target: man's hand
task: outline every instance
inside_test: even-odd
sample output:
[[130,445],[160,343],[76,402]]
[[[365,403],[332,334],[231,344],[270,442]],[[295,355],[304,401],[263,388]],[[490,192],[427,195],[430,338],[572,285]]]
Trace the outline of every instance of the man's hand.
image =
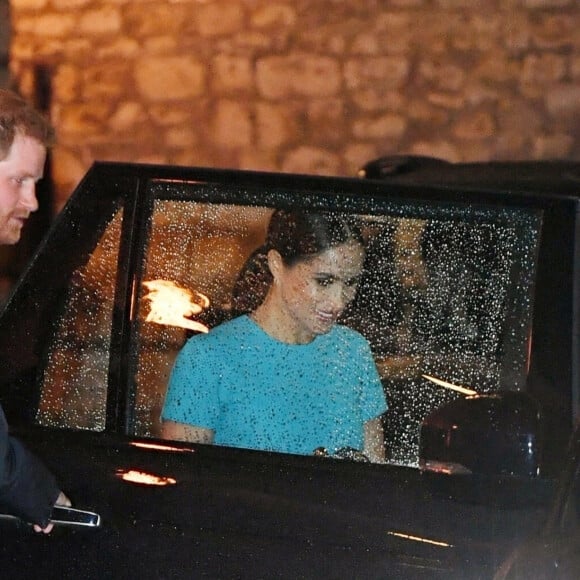
[[[58,506],[71,507],[72,504],[69,498],[61,491],[55,503]],[[53,530],[53,525],[54,524],[50,523],[44,528],[36,524],[34,524],[33,528],[35,532],[40,533],[48,534]]]

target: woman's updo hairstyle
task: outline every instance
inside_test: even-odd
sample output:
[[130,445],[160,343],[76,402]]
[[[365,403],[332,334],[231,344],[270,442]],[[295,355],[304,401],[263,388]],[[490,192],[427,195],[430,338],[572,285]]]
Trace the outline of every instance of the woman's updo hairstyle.
[[359,228],[354,220],[334,212],[311,212],[292,210],[275,210],[270,220],[265,244],[254,251],[247,260],[239,273],[232,292],[232,309],[235,314],[252,311],[263,301],[272,282],[272,275],[268,266],[268,252],[273,249],[279,253],[286,266],[291,266],[301,261],[315,256],[328,249],[353,240],[363,245],[363,239]]
[[282,258],[286,266],[291,266],[302,260],[310,258],[329,249],[351,241],[363,244],[361,233],[355,222],[340,214],[332,212],[311,212],[291,210],[276,210],[272,215],[268,229],[265,247],[266,252],[270,250],[276,250]]

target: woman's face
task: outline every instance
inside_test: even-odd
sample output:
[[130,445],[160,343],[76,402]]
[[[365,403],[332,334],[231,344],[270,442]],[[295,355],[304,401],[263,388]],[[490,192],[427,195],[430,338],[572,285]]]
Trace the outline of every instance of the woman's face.
[[364,251],[361,245],[353,240],[326,250],[312,257],[298,262],[291,266],[285,266],[276,251],[276,264],[273,269],[274,283],[274,290],[277,294],[280,319],[280,324],[285,325],[284,332],[287,342],[304,343],[309,342],[319,335],[329,332],[347,305],[354,297],[363,266]]

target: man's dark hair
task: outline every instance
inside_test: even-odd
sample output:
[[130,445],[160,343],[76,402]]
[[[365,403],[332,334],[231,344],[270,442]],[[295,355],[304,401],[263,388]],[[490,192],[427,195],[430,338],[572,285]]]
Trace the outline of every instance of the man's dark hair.
[[52,146],[55,138],[55,132],[48,120],[21,97],[12,91],[0,89],[0,160],[4,159],[8,154],[16,135],[19,134],[33,138],[46,147]]

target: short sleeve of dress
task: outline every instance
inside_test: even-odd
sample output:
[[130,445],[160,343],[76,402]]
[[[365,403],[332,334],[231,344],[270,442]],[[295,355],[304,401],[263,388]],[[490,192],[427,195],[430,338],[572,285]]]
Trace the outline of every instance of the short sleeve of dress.
[[189,339],[178,355],[170,376],[167,393],[161,415],[162,419],[215,430],[219,412],[218,389],[219,362],[205,343],[207,335],[199,335]]

